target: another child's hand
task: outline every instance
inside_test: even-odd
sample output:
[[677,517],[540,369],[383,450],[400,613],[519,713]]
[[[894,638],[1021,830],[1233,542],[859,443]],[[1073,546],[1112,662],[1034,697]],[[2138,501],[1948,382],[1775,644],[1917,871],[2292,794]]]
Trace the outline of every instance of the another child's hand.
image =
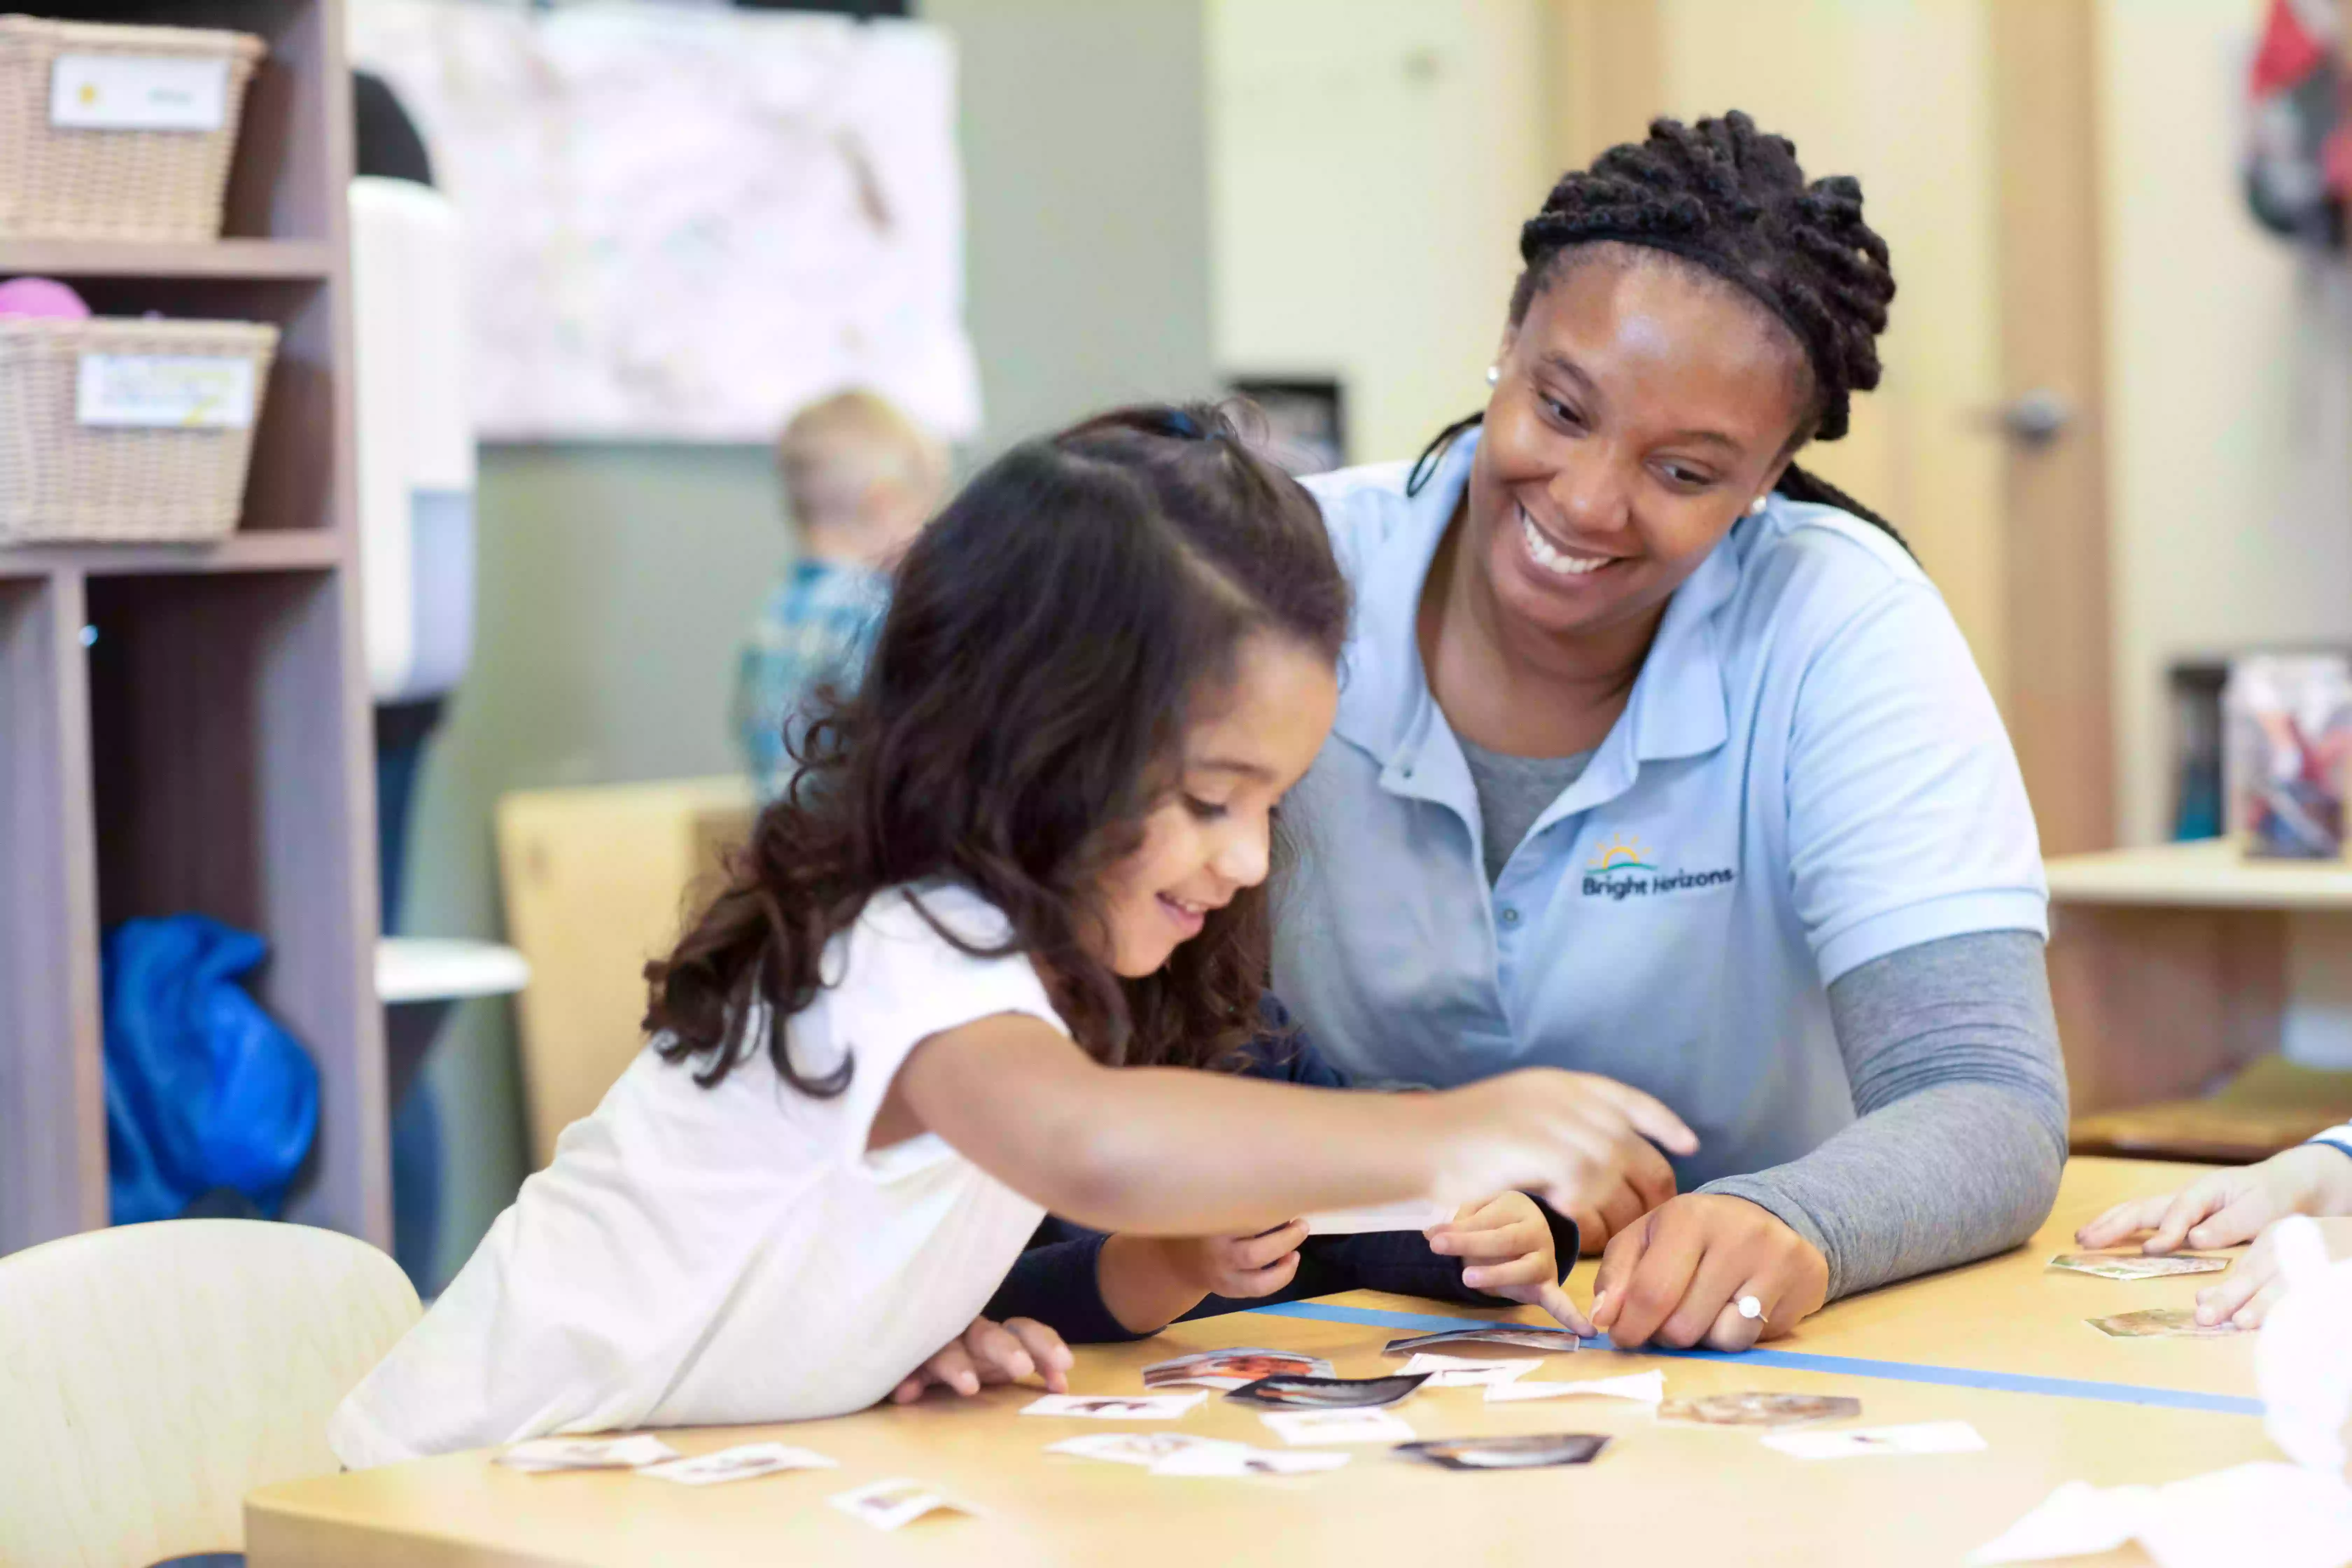
[[[2280,1276],[2275,1247],[2276,1224],[2265,1227],[2248,1252],[2221,1280],[2198,1292],[2196,1312],[2198,1322],[2210,1325],[2230,1321],[2242,1329],[2257,1329],[2284,1292],[2285,1281]],[[2316,1220],[2329,1257],[2336,1260],[2352,1255],[2352,1218],[2324,1218]]]
[[1107,1310],[1130,1333],[1154,1333],[1197,1306],[1209,1294],[1246,1300],[1267,1296],[1290,1284],[1301,1262],[1297,1249],[1307,1234],[1304,1220],[1294,1220],[1255,1236],[1199,1238],[1110,1236],[1097,1255],[1097,1284]]
[[1462,1281],[1468,1288],[1543,1308],[1562,1324],[1587,1337],[1593,1333],[1592,1326],[1570,1300],[1560,1284],[1561,1272],[1549,1223],[1534,1198],[1511,1191],[1480,1204],[1465,1205],[1452,1220],[1426,1232],[1432,1249],[1442,1255],[1465,1258]]
[[898,1385],[890,1398],[902,1405],[919,1400],[931,1385],[946,1386],[963,1395],[976,1394],[983,1386],[1008,1384],[1034,1374],[1040,1377],[1050,1393],[1067,1393],[1066,1374],[1075,1358],[1056,1331],[1034,1320],[1014,1317],[1001,1324],[982,1317]]
[[1255,1236],[1162,1240],[1172,1265],[1190,1285],[1197,1285],[1202,1296],[1215,1295],[1234,1299],[1255,1299],[1273,1294],[1291,1283],[1301,1262],[1297,1248],[1308,1234],[1305,1220],[1296,1219]]
[[2107,1247],[2142,1231],[2153,1231],[2142,1246],[2146,1254],[2166,1254],[2186,1245],[2200,1249],[2233,1246],[2252,1238],[2277,1220],[2291,1215],[2337,1215],[2352,1213],[2352,1157],[2331,1146],[2305,1143],[2251,1166],[2210,1173],[2178,1193],[2137,1199],[2116,1205],[2078,1230],[2076,1239],[2084,1247]]

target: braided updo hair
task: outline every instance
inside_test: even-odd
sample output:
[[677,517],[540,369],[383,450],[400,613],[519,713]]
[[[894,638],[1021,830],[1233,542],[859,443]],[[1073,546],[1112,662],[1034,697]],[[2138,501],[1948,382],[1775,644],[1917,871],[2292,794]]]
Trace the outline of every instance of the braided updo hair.
[[[1852,393],[1874,389],[1882,375],[1875,338],[1885,328],[1895,287],[1885,243],[1864,220],[1862,187],[1843,174],[1808,182],[1789,139],[1761,132],[1745,112],[1734,110],[1691,125],[1664,117],[1652,121],[1646,141],[1612,147],[1586,169],[1564,175],[1521,232],[1522,271],[1510,299],[1509,320],[1517,327],[1533,301],[1582,247],[1613,244],[1664,253],[1740,290],[1771,312],[1790,331],[1804,356],[1809,401],[1793,442],[1838,440],[1848,431]],[[1828,483],[1790,464],[1776,489],[1790,499],[1833,504],[1874,523],[1901,542],[1891,523]],[[1479,421],[1474,416],[1444,432],[1415,468],[1418,481],[1454,437]]]

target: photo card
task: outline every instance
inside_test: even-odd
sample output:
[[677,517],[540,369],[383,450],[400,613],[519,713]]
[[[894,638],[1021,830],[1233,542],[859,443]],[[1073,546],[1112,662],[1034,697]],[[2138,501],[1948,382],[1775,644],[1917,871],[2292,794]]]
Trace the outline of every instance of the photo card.
[[1306,1410],[1381,1407],[1396,1404],[1412,1394],[1432,1377],[1425,1372],[1360,1379],[1328,1377],[1279,1376],[1263,1378],[1226,1393],[1227,1401],[1265,1407]]
[[1588,1464],[1608,1446],[1609,1436],[1596,1434],[1523,1434],[1425,1441],[1402,1444],[1394,1451],[1398,1456],[1454,1470],[1520,1469]]
[[1303,1353],[1255,1347],[1244,1347],[1192,1353],[1145,1366],[1140,1376],[1146,1389],[1190,1385],[1222,1390],[1234,1389],[1266,1377],[1282,1376],[1331,1377],[1335,1374],[1330,1362]]

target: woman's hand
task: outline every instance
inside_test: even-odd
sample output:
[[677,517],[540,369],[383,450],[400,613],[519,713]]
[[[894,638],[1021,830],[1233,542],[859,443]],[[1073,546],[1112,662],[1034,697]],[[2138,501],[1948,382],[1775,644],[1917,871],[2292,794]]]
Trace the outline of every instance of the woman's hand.
[[1010,1384],[1032,1375],[1040,1377],[1048,1392],[1067,1393],[1066,1373],[1075,1359],[1056,1331],[1031,1319],[1015,1318],[1000,1324],[982,1317],[903,1380],[889,1397],[900,1405],[917,1401],[931,1385],[946,1386],[965,1396],[977,1394],[982,1386]]
[[1589,1336],[1594,1330],[1560,1288],[1561,1268],[1555,1251],[1551,1226],[1534,1199],[1512,1191],[1481,1204],[1465,1205],[1453,1220],[1425,1232],[1433,1252],[1465,1259],[1461,1278],[1465,1287],[1539,1307],[1577,1333]]
[[[1728,1352],[1749,1349],[1760,1339],[1780,1338],[1824,1303],[1829,1268],[1822,1254],[1768,1210],[1741,1197],[1700,1194],[1675,1197],[1611,1238],[1595,1280],[1591,1322],[1622,1349],[1652,1342],[1680,1349],[1699,1345]],[[1744,1318],[1736,1303],[1751,1296],[1762,1309],[1759,1318]]]
[[1586,1237],[1612,1236],[1675,1194],[1674,1172],[1658,1147],[1686,1156],[1697,1151],[1697,1138],[1672,1110],[1647,1094],[1605,1077],[1529,1068],[1430,1097],[1454,1123],[1440,1159],[1436,1195],[1441,1202],[1464,1202],[1465,1196],[1501,1191],[1529,1191],[1576,1222]]
[[2223,1247],[2247,1241],[2282,1217],[2294,1215],[2352,1215],[2352,1157],[2329,1145],[2306,1144],[2289,1149],[2254,1165],[2209,1173],[2178,1193],[2132,1200],[2115,1206],[2079,1229],[2075,1240],[2084,1247],[2108,1247],[2141,1231],[2151,1231],[2141,1250],[2152,1255],[2170,1253],[2185,1244],[2198,1249]]
[[[2258,1328],[2285,1291],[2285,1282],[2280,1274],[2275,1245],[2276,1224],[2264,1228],[2251,1248],[2219,1282],[2198,1291],[2195,1314],[2200,1324],[2213,1325],[2228,1321],[2242,1330]],[[2330,1259],[2352,1258],[2352,1218],[2333,1217],[2316,1220]]]

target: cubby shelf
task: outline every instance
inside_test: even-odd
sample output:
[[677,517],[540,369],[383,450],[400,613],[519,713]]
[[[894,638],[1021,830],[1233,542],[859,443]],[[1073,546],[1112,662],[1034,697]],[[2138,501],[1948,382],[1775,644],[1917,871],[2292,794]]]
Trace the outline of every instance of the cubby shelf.
[[352,132],[341,0],[37,0],[28,8],[44,15],[234,28],[261,36],[269,50],[251,86],[227,196],[226,238],[164,245],[0,237],[0,277],[31,272],[70,279],[98,311],[268,320],[282,331],[255,437],[240,531],[213,544],[30,544],[0,548],[0,1254],[108,1222],[100,933],[122,920],[196,910],[259,932],[271,946],[255,994],[309,1049],[320,1072],[320,1121],[311,1157],[289,1196],[286,1217],[390,1243],[390,1190],[382,1017],[372,978],[377,931],[373,784],[361,621],[351,398],[347,203]]
[[134,543],[104,546],[25,546],[0,550],[0,577],[40,577],[69,570],[92,577],[138,574],[300,571],[335,567],[344,560],[345,542],[325,530],[280,530],[235,533],[217,542],[205,544]]
[[0,237],[0,276],[32,274],[67,279],[139,278],[326,280],[334,271],[333,253],[322,241],[228,238],[207,243],[154,244],[116,241],[50,240]]

